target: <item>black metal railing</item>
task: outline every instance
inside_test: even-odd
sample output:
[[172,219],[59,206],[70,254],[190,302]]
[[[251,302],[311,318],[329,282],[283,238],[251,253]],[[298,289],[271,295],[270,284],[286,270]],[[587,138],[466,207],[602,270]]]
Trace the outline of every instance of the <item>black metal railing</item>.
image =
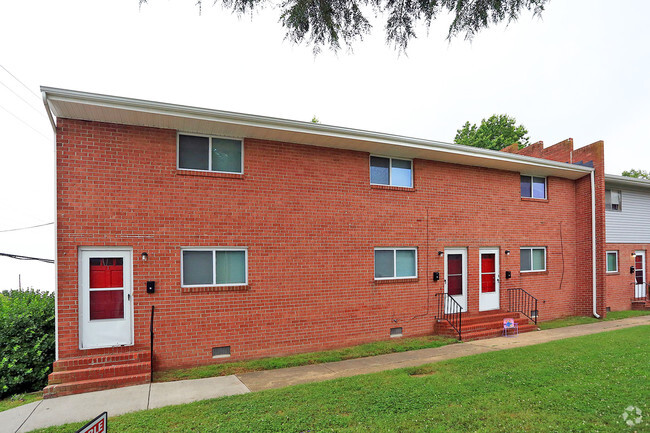
[[508,297],[508,312],[519,312],[527,317],[537,325],[538,313],[538,300],[523,289],[519,288],[513,288],[511,289],[507,289]]
[[455,299],[446,293],[437,293],[435,295],[438,306],[436,317],[436,319],[447,321],[452,328],[458,333],[458,339],[462,341],[462,316],[461,314],[463,309]]
[[153,305],[151,308],[150,332],[150,361],[151,377],[153,380],[154,358],[153,354],[154,352],[154,314],[155,308]]

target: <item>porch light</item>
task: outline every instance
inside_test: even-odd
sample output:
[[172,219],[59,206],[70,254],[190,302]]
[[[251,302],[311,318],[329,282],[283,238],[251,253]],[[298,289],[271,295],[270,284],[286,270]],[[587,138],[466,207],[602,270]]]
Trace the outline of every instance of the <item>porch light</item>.
[[442,251],[438,251],[438,256],[443,256],[444,254],[444,252]]
[[148,259],[148,254],[147,252],[143,252],[141,255],[142,262],[143,261],[147,261]]
[[636,253],[634,252],[632,252],[631,255],[632,258],[635,258],[636,257]]
[[505,250],[505,255],[510,255],[510,250]]

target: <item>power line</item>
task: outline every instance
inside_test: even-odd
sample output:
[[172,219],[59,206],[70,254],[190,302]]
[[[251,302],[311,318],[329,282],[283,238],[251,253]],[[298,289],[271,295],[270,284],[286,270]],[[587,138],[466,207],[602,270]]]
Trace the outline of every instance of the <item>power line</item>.
[[1,105],[0,104],[0,108],[25,125],[40,135],[44,138],[50,142],[51,138],[46,136],[42,133],[33,127],[25,121],[7,109]]
[[15,91],[1,81],[0,80],[0,85],[4,86],[7,89],[24,102],[31,108],[40,115],[45,116],[41,109],[38,109],[21,96]]
[[0,256],[4,256],[15,259],[20,260],[24,260],[39,261],[52,264],[54,263],[54,259],[47,259],[24,256],[6,253],[0,253]]
[[29,229],[41,227],[50,225],[54,224],[54,222],[51,222],[47,223],[24,227],[1,230],[0,229],[0,233],[16,231]]
[[43,100],[38,95],[25,84],[7,69],[2,65],[0,63],[0,67],[4,70],[24,87],[33,95],[40,101]]

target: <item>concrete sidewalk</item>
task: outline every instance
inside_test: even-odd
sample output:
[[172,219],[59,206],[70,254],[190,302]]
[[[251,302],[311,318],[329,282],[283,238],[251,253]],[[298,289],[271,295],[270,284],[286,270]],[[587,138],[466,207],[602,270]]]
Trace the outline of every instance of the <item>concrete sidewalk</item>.
[[0,433],[21,433],[48,426],[89,420],[105,411],[111,416],[137,411],[207,399],[287,386],[419,365],[476,354],[538,344],[578,336],[643,325],[650,325],[650,315],[620,320],[573,326],[543,331],[527,333],[511,338],[502,337],[434,348],[314,365],[247,373],[241,375],[141,385],[61,397],[35,402],[0,413]]

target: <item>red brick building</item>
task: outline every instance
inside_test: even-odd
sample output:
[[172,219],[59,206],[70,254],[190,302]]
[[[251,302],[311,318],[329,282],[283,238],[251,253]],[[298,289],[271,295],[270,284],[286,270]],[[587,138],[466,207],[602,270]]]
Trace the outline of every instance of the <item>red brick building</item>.
[[[46,395],[57,395],[149,381],[151,368],[163,369],[319,350],[396,337],[444,332],[461,310],[468,337],[478,319],[496,321],[519,312],[522,331],[536,321],[571,315],[605,315],[607,309],[629,309],[633,292],[623,289],[639,277],[625,272],[629,244],[616,244],[618,278],[607,267],[613,245],[606,244],[606,205],[611,211],[611,190],[605,173],[602,141],[574,150],[571,139],[545,149],[541,143],[501,152],[346,128],[48,88],[42,88],[46,107],[56,133],[57,227],[57,359]],[[643,238],[630,248],[645,252],[650,240]],[[645,183],[632,181],[630,188],[650,192]],[[152,310],[154,342],[151,355]]]

